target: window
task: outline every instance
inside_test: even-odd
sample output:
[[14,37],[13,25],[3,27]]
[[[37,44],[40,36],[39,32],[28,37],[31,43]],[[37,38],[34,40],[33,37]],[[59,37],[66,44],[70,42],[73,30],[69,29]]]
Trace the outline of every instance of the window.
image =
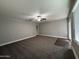
[[74,22],[74,26],[75,34],[74,32],[75,36],[75,41],[79,43],[79,3],[78,5],[74,12],[73,11],[73,15],[74,19],[73,18]]

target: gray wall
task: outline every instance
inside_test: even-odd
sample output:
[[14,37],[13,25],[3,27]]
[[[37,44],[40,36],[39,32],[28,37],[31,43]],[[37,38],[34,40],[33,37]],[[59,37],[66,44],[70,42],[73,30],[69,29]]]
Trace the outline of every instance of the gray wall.
[[13,41],[25,38],[30,37],[36,35],[37,35],[36,26],[36,24],[31,22],[29,22],[22,20],[24,21],[21,20],[8,18],[0,18],[0,44],[2,44]]
[[[18,19],[6,18],[0,18],[0,46],[1,44],[5,44],[5,43],[14,41],[29,37],[34,36],[39,34],[48,35],[54,37],[52,36],[61,37],[67,37],[67,24],[66,19],[58,20],[50,22],[49,22],[38,24],[31,22],[27,21],[20,19],[22,20]],[[40,26],[36,28],[36,25]]]
[[46,35],[50,36],[54,37],[52,36],[61,37],[67,37],[67,24],[66,19],[61,19],[63,20],[58,20],[45,23],[41,23],[40,26],[40,35],[43,34],[41,35]]

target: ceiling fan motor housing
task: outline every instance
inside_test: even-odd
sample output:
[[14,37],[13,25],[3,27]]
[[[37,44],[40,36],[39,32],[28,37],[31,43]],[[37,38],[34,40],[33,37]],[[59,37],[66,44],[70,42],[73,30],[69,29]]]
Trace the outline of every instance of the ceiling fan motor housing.
[[46,21],[46,18],[41,18],[41,21]]

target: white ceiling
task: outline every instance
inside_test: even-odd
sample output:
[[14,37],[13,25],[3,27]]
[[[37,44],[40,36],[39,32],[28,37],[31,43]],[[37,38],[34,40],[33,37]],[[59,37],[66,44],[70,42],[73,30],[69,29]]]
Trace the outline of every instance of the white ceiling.
[[53,20],[57,20],[62,19],[67,17],[69,9],[69,0],[0,0],[0,15],[6,16],[9,17],[13,17],[21,19],[25,19],[25,17],[30,15],[30,14],[35,12],[38,11],[42,14],[45,13],[50,13],[52,14],[48,16],[48,20],[47,21]]

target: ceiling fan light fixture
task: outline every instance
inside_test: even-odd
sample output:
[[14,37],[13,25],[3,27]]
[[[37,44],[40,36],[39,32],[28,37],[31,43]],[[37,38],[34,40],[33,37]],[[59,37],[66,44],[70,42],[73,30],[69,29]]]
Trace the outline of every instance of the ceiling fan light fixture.
[[38,16],[34,17],[34,20],[39,21],[41,21],[41,16]]
[[37,21],[41,21],[40,17],[38,20],[37,18]]
[[45,21],[46,21],[47,17],[49,14],[47,13],[45,14],[35,13],[32,15],[32,19],[35,21],[40,21],[38,22]]

